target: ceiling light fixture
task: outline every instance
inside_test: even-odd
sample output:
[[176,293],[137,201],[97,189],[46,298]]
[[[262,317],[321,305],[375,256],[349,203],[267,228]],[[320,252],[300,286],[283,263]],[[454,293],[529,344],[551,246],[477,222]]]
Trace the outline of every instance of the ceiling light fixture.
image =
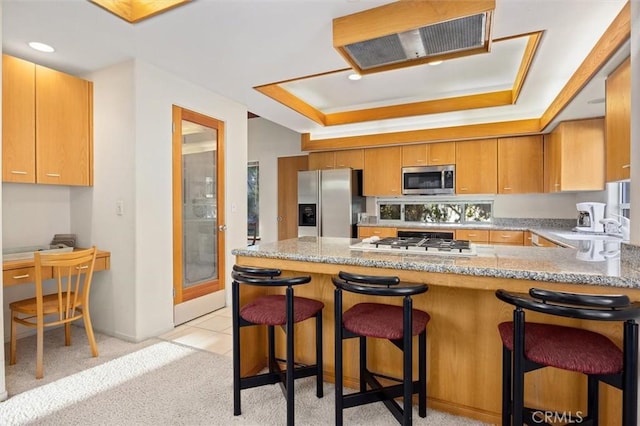
[[136,23],[189,2],[192,0],[88,0],[130,23]]
[[435,66],[442,64],[445,61],[441,60],[436,60],[434,61],[428,62],[428,65]]
[[42,52],[46,53],[50,53],[55,52],[55,49],[51,46],[47,44],[39,42],[29,42],[28,45],[33,49]]
[[464,0],[456,1],[423,0],[419,1],[399,1],[342,17],[333,20],[333,45],[354,70],[360,74],[364,74],[429,63],[435,60],[447,59],[488,52],[490,48],[493,9],[495,9],[495,0]]
[[361,79],[363,77],[359,74],[355,73],[352,73],[348,75],[348,78],[353,81],[356,81]]

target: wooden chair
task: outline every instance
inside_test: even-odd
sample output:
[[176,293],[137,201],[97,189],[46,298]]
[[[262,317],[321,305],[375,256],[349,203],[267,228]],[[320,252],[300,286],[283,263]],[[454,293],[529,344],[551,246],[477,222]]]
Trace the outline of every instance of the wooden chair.
[[[45,254],[38,252],[34,253],[35,269],[35,281],[36,297],[10,303],[11,317],[10,350],[10,365],[16,364],[16,327],[18,323],[28,327],[36,328],[37,342],[36,371],[36,379],[43,378],[43,342],[44,328],[62,325],[65,327],[65,345],[69,346],[71,342],[71,323],[83,318],[85,328],[93,357],[97,357],[98,353],[89,313],[89,296],[97,249],[93,248],[70,252]],[[53,276],[56,281],[56,291],[50,294],[43,294],[43,268],[52,268]]]

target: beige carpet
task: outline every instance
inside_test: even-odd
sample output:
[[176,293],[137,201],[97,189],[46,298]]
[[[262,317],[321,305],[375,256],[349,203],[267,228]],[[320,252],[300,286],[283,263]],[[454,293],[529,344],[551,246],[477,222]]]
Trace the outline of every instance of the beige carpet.
[[[43,425],[230,425],[285,425],[285,403],[278,384],[242,391],[243,415],[235,417],[232,412],[232,387],[231,360],[226,357],[155,339],[139,344],[132,344],[105,336],[99,336],[101,355],[97,361],[89,356],[88,344],[85,351],[65,348],[60,339],[60,348],[47,347],[45,363],[45,382],[38,383],[25,376],[33,373],[25,354],[24,367],[7,366],[7,387],[11,397],[0,405],[0,425],[38,424]],[[315,381],[311,378],[296,381],[296,425],[333,425],[334,394],[332,385],[325,383],[325,398],[315,398]],[[346,425],[397,425],[382,403],[346,409],[344,419]],[[445,426],[482,424],[473,421],[430,410],[425,420],[414,414],[414,424]],[[69,369],[57,369],[64,359],[76,367]],[[76,343],[81,350],[83,333],[75,333]],[[21,341],[26,352],[30,337]]]

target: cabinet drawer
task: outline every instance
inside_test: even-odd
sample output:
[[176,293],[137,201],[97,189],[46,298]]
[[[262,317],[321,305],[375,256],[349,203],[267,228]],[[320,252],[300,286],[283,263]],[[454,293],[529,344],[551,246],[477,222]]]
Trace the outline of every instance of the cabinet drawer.
[[365,238],[373,236],[377,236],[381,238],[388,237],[397,237],[397,228],[385,227],[364,227],[362,226],[358,228],[358,238]]
[[[26,267],[24,268],[12,269],[3,271],[3,285],[5,286],[35,282],[35,267]],[[44,268],[42,274],[43,272],[43,279],[48,279],[52,278],[52,272],[51,268]]]
[[485,243],[489,243],[489,230],[460,229],[456,230],[456,239],[461,240],[468,240],[472,242]]
[[524,231],[506,231],[490,230],[490,242],[493,244],[501,244],[520,245],[524,245]]

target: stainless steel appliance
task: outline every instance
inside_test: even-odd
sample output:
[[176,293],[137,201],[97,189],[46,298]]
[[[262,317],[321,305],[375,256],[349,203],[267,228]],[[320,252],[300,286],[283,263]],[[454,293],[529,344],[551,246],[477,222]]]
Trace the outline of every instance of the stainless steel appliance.
[[366,210],[365,199],[362,195],[362,171],[349,169],[335,169],[331,170],[298,171],[298,236],[314,236],[355,238],[357,234],[357,222],[358,214]]
[[578,212],[577,225],[575,229],[576,231],[600,233],[604,233],[604,227],[602,220],[604,217],[604,213],[606,204],[597,202],[583,202],[581,203],[577,203],[576,206]]
[[376,237],[363,240],[350,246],[351,250],[362,250],[386,252],[391,252],[407,254],[427,254],[469,256],[473,256],[477,254],[474,244],[467,240],[457,240],[453,239],[453,232],[442,231],[444,232],[399,232],[397,237],[390,237],[380,239]]
[[430,195],[455,194],[455,165],[442,165],[439,166],[402,167],[402,191],[403,195]]

